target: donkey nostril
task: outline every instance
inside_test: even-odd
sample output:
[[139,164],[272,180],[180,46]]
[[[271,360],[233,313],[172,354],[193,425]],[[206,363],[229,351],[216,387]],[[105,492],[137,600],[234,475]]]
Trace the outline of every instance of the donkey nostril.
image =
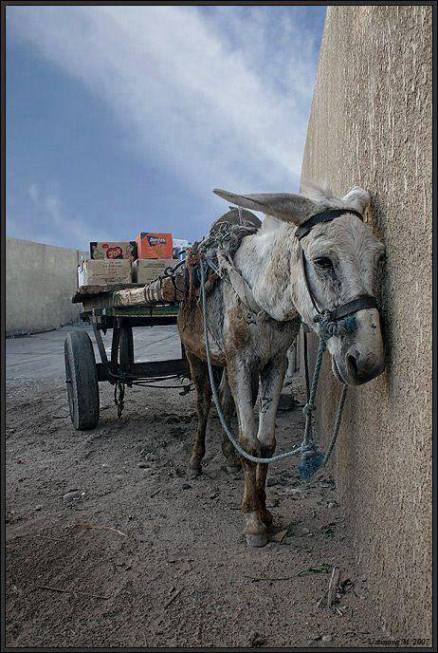
[[356,356],[352,354],[348,354],[347,357],[347,364],[350,370],[354,377],[358,377],[358,369]]
[[352,346],[346,351],[344,361],[345,369],[348,373],[350,384],[359,385],[367,382],[371,380],[381,373],[384,367],[383,363],[375,352],[367,351],[360,351],[358,347]]

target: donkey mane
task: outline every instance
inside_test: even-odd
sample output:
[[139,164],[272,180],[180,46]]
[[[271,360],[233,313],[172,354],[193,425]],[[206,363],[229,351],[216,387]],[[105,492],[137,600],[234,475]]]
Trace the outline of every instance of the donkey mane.
[[301,185],[301,194],[315,202],[332,206],[338,209],[343,204],[341,199],[335,196],[328,182],[326,181],[318,184],[309,180],[304,180]]
[[[363,192],[361,188],[355,187],[344,197],[339,197],[334,194],[329,183],[326,181],[318,184],[308,180],[304,180],[301,185],[301,194],[311,200],[318,204],[323,208],[358,208],[355,201],[357,196]],[[367,203],[364,208],[363,213],[366,214],[369,209],[369,203]]]

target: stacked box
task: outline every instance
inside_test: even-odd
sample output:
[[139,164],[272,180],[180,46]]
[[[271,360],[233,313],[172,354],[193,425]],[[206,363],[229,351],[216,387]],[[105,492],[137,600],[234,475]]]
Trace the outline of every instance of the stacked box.
[[131,261],[124,259],[103,259],[101,260],[87,260],[82,262],[78,269],[78,279],[79,287],[84,286],[103,286],[111,284],[132,283]]
[[174,267],[179,262],[171,258],[164,259],[139,259],[134,262],[132,267],[133,281],[136,283],[148,284],[162,274],[167,267]]
[[130,260],[132,263],[137,257],[137,245],[135,241],[100,241],[102,242],[94,241],[90,243],[90,257],[94,260],[109,259],[113,260],[124,259]]
[[172,258],[173,248],[173,241],[172,234],[168,233],[145,232],[141,232],[136,239],[138,259],[168,259]]

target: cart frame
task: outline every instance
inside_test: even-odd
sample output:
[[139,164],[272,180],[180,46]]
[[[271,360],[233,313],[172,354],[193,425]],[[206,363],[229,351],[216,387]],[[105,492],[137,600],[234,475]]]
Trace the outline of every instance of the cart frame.
[[[120,416],[124,406],[125,386],[140,385],[176,378],[189,378],[188,365],[184,348],[181,342],[181,357],[176,359],[144,362],[135,362],[133,327],[168,325],[177,323],[179,304],[157,304],[152,306],[116,307],[113,302],[113,293],[121,289],[142,287],[141,284],[115,284],[108,287],[90,286],[80,288],[72,299],[73,303],[82,303],[81,320],[88,323],[92,326],[99,354],[100,361],[96,362],[93,348],[88,343],[89,337],[87,333],[75,340],[67,336],[65,347],[67,388],[71,418],[74,426],[78,430],[93,428],[97,425],[99,417],[99,399],[98,382],[108,382],[115,386],[115,401]],[[106,351],[102,336],[109,329],[113,330],[110,356]],[[181,384],[182,395],[187,393],[190,386]]]

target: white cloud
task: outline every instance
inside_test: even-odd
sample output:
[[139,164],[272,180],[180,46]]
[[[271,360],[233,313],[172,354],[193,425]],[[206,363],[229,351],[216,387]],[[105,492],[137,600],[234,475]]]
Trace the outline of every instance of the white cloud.
[[[26,197],[19,197],[19,203],[13,201],[12,210],[8,212],[7,233],[9,237],[18,237],[54,245],[77,248],[87,250],[90,239],[95,241],[95,227],[74,215],[71,215],[60,198],[56,189],[41,188],[39,184],[33,183],[28,186]],[[99,236],[103,239],[109,239],[109,235],[101,231]],[[31,201],[26,204],[26,199]]]
[[150,159],[154,157],[185,181],[190,192],[205,196],[215,185],[238,191],[296,190],[300,169],[315,71],[315,36],[294,22],[294,7],[275,24],[274,35],[272,17],[268,11],[261,12],[254,8],[244,16],[230,7],[197,7],[110,6],[28,7],[8,7],[7,12],[11,36],[31,43],[50,61],[84,84],[100,98],[104,99],[116,114],[125,137],[125,146]]

